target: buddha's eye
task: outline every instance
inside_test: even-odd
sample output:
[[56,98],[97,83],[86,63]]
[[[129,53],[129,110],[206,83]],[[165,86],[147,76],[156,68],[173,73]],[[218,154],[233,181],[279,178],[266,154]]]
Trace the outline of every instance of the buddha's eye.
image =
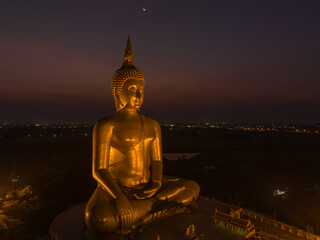
[[132,92],[135,92],[137,89],[137,87],[133,85],[129,87],[128,90]]

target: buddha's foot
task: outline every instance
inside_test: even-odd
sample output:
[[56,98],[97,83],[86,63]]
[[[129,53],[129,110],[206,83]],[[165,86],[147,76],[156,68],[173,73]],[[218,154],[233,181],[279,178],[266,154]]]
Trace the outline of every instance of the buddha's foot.
[[149,214],[145,217],[139,221],[134,225],[132,230],[137,230],[141,229],[142,230],[145,226],[146,225],[158,220],[163,220],[169,217],[180,214],[189,213],[190,211],[187,207],[183,206],[175,206],[177,207],[172,207],[170,208],[157,211],[153,212]]

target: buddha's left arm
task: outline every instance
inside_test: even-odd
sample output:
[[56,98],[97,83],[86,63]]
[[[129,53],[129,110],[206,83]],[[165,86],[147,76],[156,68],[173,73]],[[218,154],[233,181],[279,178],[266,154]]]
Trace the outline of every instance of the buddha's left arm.
[[150,155],[151,163],[150,161],[151,167],[151,178],[153,182],[159,182],[161,186],[163,168],[162,155],[162,142],[161,129],[159,123],[156,122],[154,126],[155,138],[151,144]]

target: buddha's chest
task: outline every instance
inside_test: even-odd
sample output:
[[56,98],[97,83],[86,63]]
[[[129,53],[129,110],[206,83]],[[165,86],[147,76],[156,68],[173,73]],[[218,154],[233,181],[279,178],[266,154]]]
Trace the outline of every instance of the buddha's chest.
[[112,143],[113,145],[124,146],[133,146],[140,142],[142,139],[144,128],[143,130],[143,125],[139,117],[136,119],[132,119],[128,120],[122,119],[118,120],[115,124],[114,131],[113,129]]

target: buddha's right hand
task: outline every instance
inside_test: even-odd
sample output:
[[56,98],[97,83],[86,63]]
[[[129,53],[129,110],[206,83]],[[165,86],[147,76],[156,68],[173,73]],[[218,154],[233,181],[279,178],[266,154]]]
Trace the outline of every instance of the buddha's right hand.
[[131,204],[127,198],[126,196],[122,195],[116,199],[116,207],[120,221],[121,231],[123,234],[127,233],[132,225],[133,210]]

